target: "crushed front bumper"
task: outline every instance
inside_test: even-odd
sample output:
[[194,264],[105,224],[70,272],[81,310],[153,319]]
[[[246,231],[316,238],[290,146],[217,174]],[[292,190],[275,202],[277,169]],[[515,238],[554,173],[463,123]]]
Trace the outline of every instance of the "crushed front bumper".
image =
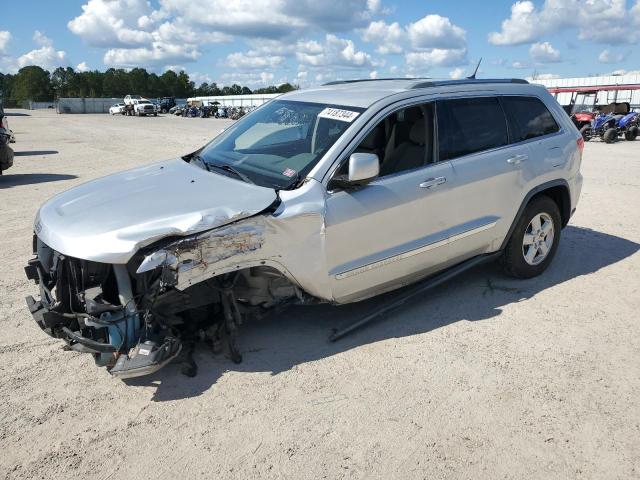
[[131,286],[131,280],[125,265],[109,265],[75,259],[58,254],[34,236],[34,257],[25,268],[27,278],[34,281],[40,288],[39,300],[31,296],[26,297],[27,306],[38,326],[50,336],[64,340],[68,349],[93,355],[97,365],[107,367],[112,375],[125,378],[147,375],[160,369],[180,354],[182,347],[180,340],[172,335],[153,333],[140,326],[141,313],[137,309]]

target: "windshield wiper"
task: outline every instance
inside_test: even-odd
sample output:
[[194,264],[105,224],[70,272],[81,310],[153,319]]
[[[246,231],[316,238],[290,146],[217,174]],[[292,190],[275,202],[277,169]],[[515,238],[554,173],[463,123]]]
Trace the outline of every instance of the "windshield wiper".
[[203,166],[207,171],[211,172],[211,167],[217,168],[233,174],[240,179],[246,183],[255,184],[249,177],[232,166],[227,164],[220,164],[210,163],[206,161],[199,155],[195,155],[190,158],[196,161],[203,165]]
[[227,164],[220,164],[211,163],[213,164],[208,164],[209,166],[223,170],[231,173],[235,175],[239,178],[247,183],[254,184],[254,183],[249,177],[232,166]]

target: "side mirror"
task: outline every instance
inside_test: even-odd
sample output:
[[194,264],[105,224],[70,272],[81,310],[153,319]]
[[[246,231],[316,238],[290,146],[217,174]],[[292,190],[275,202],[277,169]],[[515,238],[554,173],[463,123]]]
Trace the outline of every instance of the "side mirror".
[[364,185],[379,175],[379,160],[377,154],[363,153],[353,153],[350,157],[348,163],[348,175],[337,175],[330,181],[330,187],[336,187],[345,190]]
[[379,175],[379,160],[377,154],[367,153],[353,153],[349,159],[348,182],[354,184],[363,184],[367,183]]

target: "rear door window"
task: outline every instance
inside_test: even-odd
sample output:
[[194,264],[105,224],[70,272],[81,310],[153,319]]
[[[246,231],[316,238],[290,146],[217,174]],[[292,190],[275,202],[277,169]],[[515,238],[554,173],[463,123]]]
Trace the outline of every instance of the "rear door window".
[[481,98],[473,98],[446,100],[437,103],[437,114],[439,149],[439,160],[449,160],[473,153],[500,147],[508,143],[508,137],[506,121],[502,108],[497,98],[493,97],[485,97]]
[[506,96],[501,98],[509,120],[511,137],[512,142],[518,142],[554,133],[559,131],[559,127],[552,115],[544,104],[540,99],[534,97],[512,96]]

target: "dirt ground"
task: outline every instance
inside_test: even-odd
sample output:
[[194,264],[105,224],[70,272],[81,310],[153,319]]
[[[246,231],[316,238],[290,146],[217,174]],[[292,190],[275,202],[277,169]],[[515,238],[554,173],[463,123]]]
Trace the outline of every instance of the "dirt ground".
[[503,276],[495,265],[482,267],[435,290],[387,319],[332,345],[326,340],[331,331],[375,307],[377,300],[339,308],[327,306],[292,309],[274,319],[243,325],[240,347],[245,361],[238,366],[200,346],[196,356],[200,372],[194,379],[181,375],[179,365],[171,365],[153,376],[124,383],[94,365],[90,355],[62,351],[61,341],[48,338],[33,322],[23,300],[37,288],[25,278],[23,268],[31,254],[32,221],[39,206],[50,196],[94,177],[190,152],[220,131],[228,122],[210,119],[112,117],[107,115],[57,115],[51,111],[14,111],[8,122],[17,135],[15,166],[0,178],[0,475],[1,479],[112,478],[235,478],[526,479],[640,479],[640,143],[586,144],[583,163],[584,187],[577,213],[563,233],[559,252],[551,268],[539,278],[521,282]]

